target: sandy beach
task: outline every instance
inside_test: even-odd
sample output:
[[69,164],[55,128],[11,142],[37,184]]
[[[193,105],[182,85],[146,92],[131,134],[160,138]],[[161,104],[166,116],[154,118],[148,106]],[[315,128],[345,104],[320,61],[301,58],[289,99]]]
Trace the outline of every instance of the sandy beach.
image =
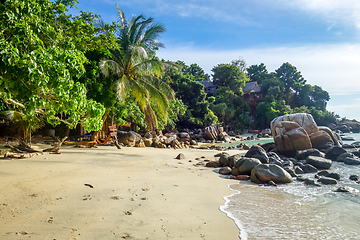
[[[0,159],[0,239],[170,239],[238,239],[239,231],[234,222],[218,209],[225,203],[223,197],[235,193],[229,190],[228,185],[237,181],[222,178],[211,168],[204,167],[205,160],[215,160],[214,156],[219,151],[209,150],[185,149],[129,148],[125,147],[119,150],[114,147],[104,146],[88,149],[75,148],[63,146],[59,155],[53,154],[42,155],[27,159],[16,159],[12,160]],[[179,153],[183,153],[187,159],[181,160],[174,159]],[[230,150],[230,154],[240,153],[240,150]],[[38,146],[43,149],[49,146]]]

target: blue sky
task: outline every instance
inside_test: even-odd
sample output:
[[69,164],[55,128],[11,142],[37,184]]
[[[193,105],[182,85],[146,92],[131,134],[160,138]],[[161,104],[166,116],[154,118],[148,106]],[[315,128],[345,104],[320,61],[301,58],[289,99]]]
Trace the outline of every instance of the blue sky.
[[[166,48],[159,51],[157,55],[161,58],[174,61],[181,60],[187,64],[196,63],[210,74],[213,67],[220,63],[229,63],[233,60],[241,58],[245,60],[248,65],[264,63],[270,73],[281,66],[283,62],[288,62],[297,67],[309,84],[322,86],[323,89],[329,92],[331,98],[328,104],[328,110],[334,111],[342,117],[360,120],[360,1],[356,0],[225,0],[175,0],[125,0],[121,1],[111,0],[79,0],[78,9],[93,12],[100,15],[107,22],[117,21],[118,17],[115,2],[122,9],[127,17],[142,14],[153,17],[157,21],[165,25],[167,30],[159,40],[165,44]],[[70,12],[75,14],[77,9]]]

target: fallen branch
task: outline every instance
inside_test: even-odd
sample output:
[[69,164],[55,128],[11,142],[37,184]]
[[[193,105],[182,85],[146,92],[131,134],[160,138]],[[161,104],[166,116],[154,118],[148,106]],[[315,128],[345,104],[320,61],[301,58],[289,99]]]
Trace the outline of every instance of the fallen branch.
[[63,145],[82,145],[90,147],[93,147],[97,145],[97,142],[95,141],[81,141],[77,142],[73,141],[68,141],[63,143],[65,144]]
[[61,146],[67,138],[66,135],[58,144],[57,146],[52,148],[44,149],[43,152],[48,152],[54,154],[60,154],[60,148]]

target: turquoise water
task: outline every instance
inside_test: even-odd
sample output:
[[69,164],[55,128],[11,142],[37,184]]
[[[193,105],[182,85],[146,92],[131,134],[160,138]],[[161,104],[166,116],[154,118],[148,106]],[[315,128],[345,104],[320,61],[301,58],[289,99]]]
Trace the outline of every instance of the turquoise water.
[[[360,166],[351,166],[336,162],[334,162],[329,172],[336,172],[341,175],[341,179],[337,185],[331,185],[319,187],[311,187],[294,179],[293,183],[272,187],[259,186],[250,182],[242,182],[228,185],[235,193],[230,196],[224,198],[227,202],[219,208],[233,219],[239,228],[240,232],[239,239],[356,239],[360,239],[360,197],[359,193],[352,194],[334,192],[339,186],[348,186],[360,190],[360,185],[348,179],[351,174],[360,175]],[[346,136],[351,136],[360,141],[360,134],[346,134]],[[303,176],[315,179],[313,174],[304,174]],[[347,141],[343,143],[352,143],[352,141]]]

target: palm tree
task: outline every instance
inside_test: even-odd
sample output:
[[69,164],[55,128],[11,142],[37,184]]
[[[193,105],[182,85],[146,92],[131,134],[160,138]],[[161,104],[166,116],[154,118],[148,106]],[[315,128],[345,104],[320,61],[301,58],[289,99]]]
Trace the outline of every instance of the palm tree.
[[101,60],[99,66],[103,74],[106,76],[112,75],[116,77],[113,86],[117,96],[120,101],[124,101],[127,96],[133,96],[141,110],[145,115],[145,121],[148,128],[152,130],[158,126],[157,123],[160,119],[166,122],[168,115],[167,111],[168,107],[168,99],[174,97],[174,93],[170,86],[164,81],[160,79],[164,72],[165,68],[170,65],[162,62],[155,56],[155,51],[165,46],[157,40],[161,33],[165,32],[164,25],[154,22],[153,18],[146,18],[142,15],[132,17],[127,21],[123,12],[116,4],[120,20],[120,24],[117,30],[117,41],[120,48],[112,50],[112,59]]

